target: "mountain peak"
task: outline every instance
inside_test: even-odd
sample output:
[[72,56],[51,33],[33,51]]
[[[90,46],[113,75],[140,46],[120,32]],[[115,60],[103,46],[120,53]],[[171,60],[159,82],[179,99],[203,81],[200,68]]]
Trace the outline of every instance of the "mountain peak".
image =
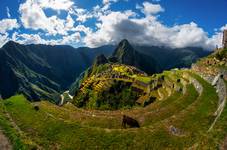
[[115,50],[112,56],[113,57],[117,58],[118,62],[124,64],[129,65],[133,65],[134,63],[134,59],[135,51],[128,41],[128,40],[125,39],[121,41]]
[[14,45],[16,45],[20,44],[15,42],[11,40],[9,41],[8,42],[4,44],[2,48],[5,48],[10,47]]
[[98,66],[102,64],[108,63],[108,61],[106,57],[104,56],[106,55],[100,54],[102,55],[98,55],[95,60],[94,63],[95,66]]
[[120,40],[122,41],[118,44],[122,46],[125,45],[130,45],[129,41],[127,39],[122,39],[124,40]]
[[122,50],[127,51],[134,51],[133,47],[131,45],[127,39],[123,39],[118,45],[117,49],[121,48]]

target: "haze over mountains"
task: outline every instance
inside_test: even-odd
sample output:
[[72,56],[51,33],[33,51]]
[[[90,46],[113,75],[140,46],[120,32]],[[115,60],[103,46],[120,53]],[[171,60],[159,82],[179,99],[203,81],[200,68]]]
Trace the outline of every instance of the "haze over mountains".
[[127,40],[123,40],[117,47],[109,45],[96,48],[88,48],[86,47],[74,48],[70,46],[62,45],[55,46],[45,45],[23,45],[10,41],[3,46],[0,50],[0,93],[2,98],[8,98],[18,93],[22,93],[30,100],[35,100],[46,99],[54,102],[58,102],[60,98],[60,93],[66,91],[82,72],[86,70],[90,66],[91,66],[94,60],[98,55],[103,54],[107,57],[113,55],[109,58],[110,60],[129,65],[134,66],[149,74],[157,73],[167,69],[178,67],[188,67],[198,59],[211,53],[200,48],[190,48],[174,49],[163,47],[131,46]]

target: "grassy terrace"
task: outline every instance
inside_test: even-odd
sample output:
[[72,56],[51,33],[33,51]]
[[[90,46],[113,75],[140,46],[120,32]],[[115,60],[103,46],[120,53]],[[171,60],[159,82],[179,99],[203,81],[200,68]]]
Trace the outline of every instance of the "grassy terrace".
[[[4,127],[4,131],[9,131],[8,135],[16,147],[26,148],[24,143],[31,141],[38,145],[43,149],[130,149],[162,149],[166,148],[175,149],[191,148],[206,149],[215,149],[224,138],[227,130],[227,109],[225,108],[223,113],[211,132],[207,132],[214,119],[213,114],[217,107],[218,98],[214,88],[204,80],[195,74],[189,73],[192,77],[199,81],[204,88],[203,95],[199,96],[194,87],[190,84],[187,85],[187,89],[184,95],[179,92],[175,92],[169,97],[162,101],[158,101],[144,108],[139,108],[135,107],[130,110],[102,111],[94,110],[85,110],[76,108],[69,104],[62,107],[57,106],[45,101],[38,103],[41,110],[35,111],[32,103],[28,102],[23,96],[16,96],[4,101],[0,102],[1,110],[9,112],[12,118],[24,133],[24,137],[17,138],[17,132],[6,119],[4,111],[0,111],[0,126]],[[130,116],[134,116],[140,123],[142,127],[138,129],[121,129],[121,120],[122,114],[126,114]],[[170,129],[172,127],[180,131],[174,135]],[[174,76],[174,82],[179,77]],[[30,139],[25,142],[20,139]],[[167,73],[169,77],[172,73]]]
[[145,115],[147,119],[146,118],[145,124],[154,124],[155,122],[163,120],[175,114],[176,114],[182,110],[184,110],[186,107],[194,102],[198,96],[198,94],[195,89],[192,85],[190,85],[187,87],[187,91],[185,95],[178,97],[172,97],[168,98],[165,102],[165,104],[162,104],[159,108],[159,109],[148,114],[150,115],[147,116]]
[[[216,123],[213,129],[205,136],[204,137],[202,141],[200,142],[202,146],[205,145],[207,146],[205,147],[208,147],[212,149],[217,149],[222,143],[225,137],[226,139],[227,135],[227,108],[225,104],[225,107],[220,117]],[[225,81],[226,86],[227,88],[227,81]]]
[[0,125],[1,129],[5,132],[4,133],[9,139],[13,147],[13,149],[17,150],[19,149],[24,150],[30,148],[32,148],[32,146],[30,142],[14,128],[11,122],[7,116],[6,108],[5,107],[2,100],[0,100]]

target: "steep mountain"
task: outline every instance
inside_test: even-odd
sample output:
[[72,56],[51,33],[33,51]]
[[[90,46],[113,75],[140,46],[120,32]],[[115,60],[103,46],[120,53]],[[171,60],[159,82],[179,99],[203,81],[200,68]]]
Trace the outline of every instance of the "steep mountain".
[[[190,67],[192,63],[196,62],[199,58],[204,57],[212,53],[201,48],[195,48],[191,47],[187,48],[183,48],[175,49],[166,47],[148,46],[133,46],[125,39],[124,38],[115,49],[110,57],[108,58],[109,62],[123,64],[133,66],[149,74],[157,73],[174,68],[182,68],[186,67],[188,68]],[[81,74],[72,85],[69,91],[71,95],[74,95],[77,89],[79,88],[80,84],[83,80],[84,75],[87,74],[86,75],[90,73],[92,68],[89,68],[89,69]]]
[[[116,62],[112,63],[103,55],[98,56],[94,63],[83,74],[79,90],[71,103],[62,103],[61,107],[55,105],[47,101],[42,101],[34,103],[30,102],[22,95],[17,95],[5,100],[0,100],[0,122],[1,128],[6,135],[11,138],[15,149],[57,149],[77,149],[78,147],[82,149],[94,149],[95,146],[99,149],[225,149],[227,141],[227,109],[226,105],[227,95],[227,49],[219,49],[207,57],[202,58],[197,62],[192,64],[192,68],[174,69],[150,76],[144,72],[134,67]],[[64,92],[67,99],[71,99],[71,96]]]
[[[150,87],[149,84],[151,79],[144,71],[150,74],[158,72],[157,66],[155,62],[152,57],[148,57],[138,52],[131,46],[127,40],[122,40],[108,60],[104,55],[97,56],[91,68],[87,69],[83,74],[82,78],[74,83],[72,88],[70,89],[70,93],[74,93],[75,96],[73,100],[73,104],[79,107],[94,109],[117,109],[127,107],[131,107],[140,103],[151,103],[154,99],[148,95],[147,96],[147,91],[150,91]],[[142,100],[143,98],[142,102],[138,102]]]
[[158,72],[159,72],[159,68],[157,63],[155,61],[152,56],[148,56],[141,53],[135,50],[126,39],[125,39],[121,41],[115,50],[110,58],[110,61],[113,60],[112,62],[118,62],[118,63],[132,66],[136,67],[141,70],[145,71],[146,73],[151,74]]
[[[80,81],[79,88],[76,92],[75,96],[72,103],[78,107],[93,109],[107,109],[111,110],[116,109],[128,107],[133,107],[131,106],[137,105],[137,100],[142,96],[146,95],[146,92],[149,88],[148,84],[139,80],[150,80],[147,78],[147,74],[143,72],[132,66],[116,63],[106,63],[97,65],[95,62],[91,69],[87,70],[83,77]],[[149,98],[146,100],[149,101]]]
[[[0,65],[0,94],[4,99],[12,96],[18,93],[22,93],[30,100],[35,100],[44,99],[51,100],[56,102],[59,101],[59,94],[68,89],[72,85],[70,89],[74,89],[70,94],[75,93],[75,88],[79,86],[79,83],[74,81],[80,81],[83,77],[82,73],[90,66],[91,66],[96,56],[103,54],[108,57],[108,61],[114,63],[115,62],[121,63],[127,65],[133,66],[149,74],[151,74],[175,67],[188,67],[193,62],[199,58],[208,54],[208,52],[206,52],[201,49],[191,48],[179,49],[175,49],[155,47],[150,47],[136,46],[135,49],[131,46],[127,40],[123,40],[114,51],[114,46],[104,46],[96,48],[88,48],[86,47],[74,48],[70,46],[62,45],[54,46],[37,44],[39,45],[23,45],[10,41],[0,49],[0,58],[1,56]],[[107,61],[101,57],[97,63],[102,63]]]
[[58,101],[59,93],[67,89],[73,82],[77,76],[91,65],[95,57],[101,53],[108,55],[109,51],[108,50],[109,48],[111,53],[111,46],[106,46],[94,49],[86,48],[80,48],[76,49],[70,46],[65,46],[61,45],[57,46],[43,45],[22,45],[11,41],[6,44],[0,49],[0,75],[0,93],[3,98],[8,98],[18,93],[22,93],[30,100],[48,99],[49,100]]

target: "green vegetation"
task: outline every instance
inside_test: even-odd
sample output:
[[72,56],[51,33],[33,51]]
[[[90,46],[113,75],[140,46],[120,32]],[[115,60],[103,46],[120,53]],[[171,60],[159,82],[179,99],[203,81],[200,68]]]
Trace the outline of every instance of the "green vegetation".
[[[31,144],[33,142],[29,142],[29,140],[26,140],[24,136],[23,135],[19,135],[21,134],[13,127],[11,122],[7,116],[6,112],[7,114],[6,108],[3,102],[3,100],[0,100],[0,125],[1,129],[5,132],[4,133],[9,139],[13,147],[13,149],[18,150],[18,149],[22,150],[29,149],[27,148],[32,147]],[[30,147],[29,145],[30,143]]]
[[[78,107],[81,107],[90,109],[113,110],[124,108],[130,108],[136,105],[136,102],[139,97],[144,96],[147,91],[149,85],[151,80],[151,78],[147,76],[144,72],[140,71],[134,67],[125,65],[117,64],[101,64],[92,66],[90,74],[89,72],[90,69],[85,72],[84,78],[81,79],[81,83],[74,99],[72,102],[74,104]],[[143,99],[146,100],[148,99]]]
[[[68,91],[62,94],[65,100],[63,106],[57,106],[49,101],[29,102],[25,97],[27,92],[23,92],[25,96],[17,95],[5,100],[0,100],[0,126],[13,145],[14,149],[104,149],[201,149],[217,149],[227,136],[227,110],[226,106],[213,128],[209,130],[216,117],[215,113],[217,110],[219,99],[215,87],[210,84],[201,77],[205,74],[215,76],[225,66],[226,50],[219,51],[209,57],[202,59],[194,65],[192,70],[183,70],[175,69],[150,76],[135,67],[127,65],[133,63],[134,58],[140,63],[140,58],[135,55],[134,50],[128,45],[127,41],[123,41],[119,46],[119,51],[114,52],[116,58],[106,59],[104,55],[98,57],[93,66],[84,72],[75,84],[78,88],[76,95],[72,101]],[[51,93],[55,93],[54,88],[50,88],[44,84],[34,84],[31,81],[30,88],[38,94],[48,97],[52,97]],[[122,115],[127,115],[138,121],[140,128],[122,128]],[[123,62],[122,64],[112,62],[108,63],[111,59],[113,61],[116,59]],[[189,56],[184,58],[186,62],[195,58]],[[31,78],[37,78],[36,73],[30,74]],[[17,75],[23,77],[25,74],[18,71]],[[126,57],[132,55],[133,59]],[[131,54],[126,54],[128,50]]]
[[[40,110],[36,111],[33,104],[29,102],[22,96],[16,96],[4,101],[4,106],[21,129],[32,141],[38,144],[41,149],[92,149],[95,147],[98,149],[159,149],[167,148],[172,149],[178,149],[187,148],[195,146],[198,148],[204,148],[215,147],[224,138],[224,134],[218,134],[222,131],[226,131],[226,109],[221,118],[211,133],[207,132],[214,118],[212,115],[215,111],[217,105],[218,99],[214,88],[201,78],[194,74],[189,74],[204,86],[204,91],[200,97],[193,86],[189,84],[187,87],[187,91],[184,95],[175,91],[168,99],[161,101],[157,101],[150,105],[144,108],[133,108],[130,110],[111,111],[85,110],[76,108],[70,104],[60,107],[45,101],[34,104],[39,106]],[[144,120],[140,121],[141,129],[121,129],[121,121],[122,113],[131,116],[135,116],[139,121],[142,117]],[[175,128],[180,131],[173,134],[170,127]]]
[[215,55],[215,57],[219,60],[223,60],[221,59],[227,58],[227,49],[222,49],[224,50],[218,51]]

